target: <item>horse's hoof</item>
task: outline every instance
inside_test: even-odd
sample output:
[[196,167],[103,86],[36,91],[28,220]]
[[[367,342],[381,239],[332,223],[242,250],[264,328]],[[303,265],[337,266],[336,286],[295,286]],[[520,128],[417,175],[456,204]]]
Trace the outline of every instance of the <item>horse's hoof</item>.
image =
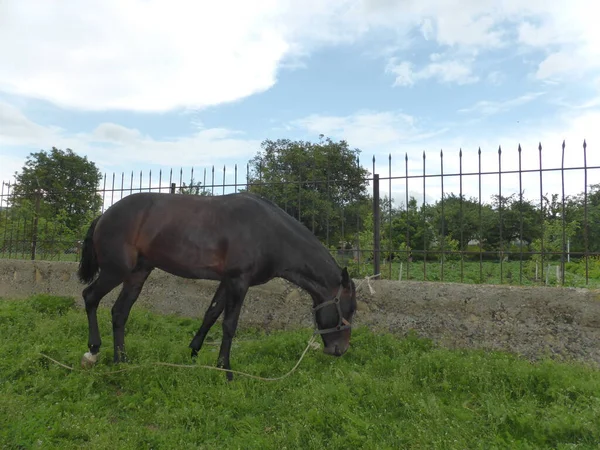
[[191,359],[194,360],[196,359],[198,355],[198,351],[194,349],[192,349],[191,354]]
[[93,354],[89,352],[86,352],[82,357],[81,362],[82,368],[87,369],[93,367],[96,363],[98,359],[98,354]]

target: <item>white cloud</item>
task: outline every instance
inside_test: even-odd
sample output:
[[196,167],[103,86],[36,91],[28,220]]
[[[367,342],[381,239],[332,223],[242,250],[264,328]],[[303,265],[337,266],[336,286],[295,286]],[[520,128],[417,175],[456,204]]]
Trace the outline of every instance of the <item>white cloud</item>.
[[366,152],[379,152],[396,151],[402,148],[403,144],[417,142],[431,136],[444,133],[447,129],[425,130],[412,116],[399,112],[382,112],[363,111],[347,116],[329,116],[316,114],[293,121],[292,126],[303,129],[314,135],[322,133],[328,136],[335,136],[347,140],[352,147],[357,147]]
[[[245,138],[241,132],[222,128],[206,128],[189,135],[170,139],[158,140],[142,134],[137,130],[128,128],[114,123],[100,123],[92,132],[82,133],[71,133],[56,127],[42,126],[32,121],[16,108],[4,103],[0,103],[0,162],[0,179],[10,179],[16,170],[20,170],[30,151],[48,150],[53,146],[64,149],[71,148],[78,154],[87,156],[96,163],[103,171],[128,170],[139,165],[158,165],[163,167],[208,166],[233,159],[247,161],[260,147],[260,141]],[[9,146],[19,148],[20,157],[5,149]]]
[[[92,7],[78,0],[63,0],[59,9],[53,3],[30,0],[7,0],[0,3],[0,61],[10,61],[0,74],[0,89],[10,93],[42,98],[64,107],[95,110],[114,109],[161,111],[182,107],[199,108],[240,99],[273,87],[280,67],[302,67],[303,58],[322,46],[353,42],[370,33],[389,33],[399,40],[409,40],[412,31],[419,30],[424,37],[460,55],[462,50],[479,51],[513,45],[517,39],[522,45],[546,51],[552,45],[548,58],[539,68],[538,77],[554,77],[560,70],[561,76],[599,67],[600,35],[587,0],[564,2],[505,0],[465,0],[402,2],[387,0],[299,0],[243,2],[228,0],[218,2],[122,0],[105,0]],[[451,59],[433,63],[413,73],[413,66],[400,65],[400,85],[431,77],[443,82],[471,82],[475,80],[469,61]],[[522,24],[516,36],[511,27]]]
[[[543,80],[564,79],[565,77],[574,78],[581,78],[585,73],[585,69],[600,68],[600,62],[595,58],[591,61],[587,61],[591,55],[587,53],[575,52],[565,50],[552,53],[545,58],[539,65],[535,75],[537,79]],[[600,57],[600,53],[598,53],[597,57]]]
[[386,68],[386,72],[395,75],[394,86],[412,86],[419,80],[436,79],[442,83],[470,84],[478,81],[478,77],[473,74],[470,66],[467,62],[452,60],[443,60],[439,54],[433,54],[431,57],[432,62],[426,65],[421,70],[414,70],[414,64],[408,61],[403,61],[396,64],[396,58],[391,58]]
[[396,77],[392,86],[410,86],[414,85],[415,81],[415,75],[413,69],[413,64],[408,61],[403,61],[397,64],[395,58],[391,58],[386,67],[386,73],[391,73]]
[[130,129],[114,123],[102,123],[92,132],[92,138],[99,142],[108,142],[118,144],[129,144],[141,139],[141,134],[138,130]]
[[488,74],[486,78],[489,83],[493,85],[501,85],[505,78],[505,75],[498,71],[494,71],[489,73]]
[[[388,172],[388,154],[392,153],[392,171],[394,175],[404,175],[407,153],[409,175],[421,175],[423,166],[422,153],[426,151],[426,174],[440,174],[440,148],[444,153],[444,174],[458,173],[458,151],[463,150],[463,173],[478,171],[477,148],[482,148],[482,171],[498,171],[498,145],[502,146],[502,171],[518,169],[517,146],[522,145],[522,169],[535,169],[539,168],[537,145],[541,140],[543,147],[543,168],[561,168],[561,141],[566,140],[565,168],[583,165],[582,140],[587,139],[587,166],[600,166],[600,127],[600,110],[591,107],[569,109],[560,116],[525,121],[512,129],[490,133],[488,128],[473,128],[465,125],[448,128],[434,128],[414,117],[398,111],[362,111],[346,116],[311,115],[294,121],[289,125],[308,134],[310,140],[315,140],[320,132],[334,139],[346,139],[352,147],[360,147],[362,164],[371,169],[371,156],[376,156],[377,171],[384,177]],[[102,123],[88,133],[71,134],[61,129],[37,125],[17,109],[2,105],[0,117],[9,116],[11,127],[6,119],[0,123],[0,138],[3,143],[35,145],[34,151],[51,147],[70,148],[96,162],[104,172],[128,173],[133,169],[150,164],[163,168],[163,174],[167,169],[192,166],[198,168],[227,163],[227,174],[231,177],[235,161],[239,164],[239,181],[245,178],[245,162],[260,149],[260,142],[245,138],[240,132],[221,128],[203,129],[191,135],[165,140],[158,140],[115,123]],[[0,179],[7,180],[24,165],[26,154],[9,153],[4,145],[0,150]],[[583,191],[583,177],[581,171],[564,171],[567,194]],[[522,176],[527,198],[539,198],[539,173]],[[498,192],[498,175],[489,175],[482,178],[483,200]],[[560,172],[545,172],[544,177],[544,191],[560,193]],[[426,179],[427,199],[436,199],[442,190],[439,178]],[[503,175],[503,194],[515,192],[518,187],[518,176]],[[478,196],[477,177],[464,177],[463,189],[467,195]],[[418,194],[418,202],[422,199],[422,179],[416,178],[409,181],[409,192]],[[459,193],[458,176],[444,179],[444,191]],[[392,190],[395,197],[404,199],[405,180],[392,182]],[[600,183],[600,169],[588,172],[588,183]],[[42,139],[32,143],[28,135],[37,133]],[[222,169],[216,169],[215,180],[220,183]],[[502,108],[515,99],[499,103],[494,107]],[[388,184],[386,180],[381,193],[387,193]],[[202,180],[198,171],[195,179]],[[138,185],[137,174],[134,185]],[[144,177],[143,186],[148,183]],[[153,184],[157,181],[154,173]]]
[[459,109],[458,112],[463,113],[475,113],[482,116],[488,116],[511,110],[516,106],[520,106],[533,101],[544,94],[544,92],[537,92],[533,93],[529,93],[513,99],[502,101],[480,101],[470,107]]
[[123,108],[151,111],[186,106],[205,106],[238,99],[269,88],[274,83],[277,66],[290,47],[276,25],[270,25],[278,8],[274,0],[260,3],[234,2],[181,2],[176,6],[170,2],[135,0],[103,1],[92,8],[77,1],[64,1],[58,9],[53,3],[19,0],[1,3],[0,14],[4,19],[0,30],[0,60],[11,61],[0,74],[0,87],[12,93],[40,97],[61,105],[85,109]]
[[[519,167],[518,146],[522,147],[521,161],[523,170],[535,170],[539,168],[538,143],[542,143],[543,168],[561,168],[561,143],[566,139],[565,167],[578,167],[583,165],[583,139],[587,140],[587,166],[600,166],[600,152],[595,151],[600,145],[600,129],[596,125],[600,120],[600,110],[572,110],[556,117],[525,121],[518,126],[493,133],[487,128],[474,128],[464,124],[427,133],[427,125],[420,123],[418,119],[400,113],[388,112],[362,112],[347,116],[311,116],[295,121],[294,125],[315,134],[323,133],[334,139],[346,139],[352,147],[356,146],[362,150],[361,163],[371,171],[371,156],[376,156],[376,171],[383,177],[388,175],[388,154],[392,154],[391,168],[393,176],[404,176],[406,168],[405,155],[408,154],[408,175],[421,176],[423,172],[423,151],[426,152],[426,174],[438,176],[441,172],[440,150],[442,150],[445,175],[459,173],[459,150],[463,151],[462,174],[475,173],[479,170],[478,148],[482,148],[481,167],[483,172],[498,172],[498,147],[502,149],[502,171],[517,171]],[[583,192],[583,171],[567,170],[565,174],[566,195]],[[539,172],[522,175],[522,182],[526,198],[539,200]],[[489,201],[491,195],[498,193],[499,185],[498,175],[482,175],[482,200]],[[544,192],[561,193],[561,172],[544,172],[543,178]],[[508,195],[518,191],[519,179],[516,173],[502,175],[502,195]],[[426,178],[426,194],[428,201],[439,198],[441,191],[440,177]],[[478,197],[478,176],[463,176],[463,192],[468,196]],[[422,202],[423,178],[409,179],[409,193]],[[391,186],[393,197],[404,201],[405,180],[393,180]],[[460,188],[458,176],[444,178],[444,191],[458,193]],[[588,171],[588,183],[600,183],[600,168]],[[386,179],[381,186],[382,195],[388,193],[389,185]],[[519,103],[524,99],[515,99],[504,103]],[[497,108],[504,108],[506,104],[498,103]]]
[[35,145],[39,142],[47,139],[60,130],[55,127],[43,127],[31,121],[17,108],[9,104],[0,101],[0,146],[21,145]]
[[[14,172],[20,172],[25,162],[25,158],[16,157],[12,155],[6,154],[6,150],[2,150],[0,154],[0,183],[5,182],[3,183],[14,182]],[[4,194],[7,195],[7,186],[4,186]],[[0,186],[0,190],[3,188]]]

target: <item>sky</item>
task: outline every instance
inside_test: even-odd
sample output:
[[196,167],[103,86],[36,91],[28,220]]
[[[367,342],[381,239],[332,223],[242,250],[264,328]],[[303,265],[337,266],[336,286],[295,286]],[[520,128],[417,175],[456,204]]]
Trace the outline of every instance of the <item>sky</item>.
[[[113,171],[119,186],[122,172],[127,185],[133,170],[136,187],[142,170],[143,186],[158,184],[158,170],[162,171],[163,186],[169,170],[203,180],[204,169],[221,184],[226,165],[226,182],[233,182],[234,165],[238,164],[238,180],[244,181],[246,166],[265,139],[299,139],[316,142],[321,134],[361,150],[360,161],[372,173],[374,156],[379,176],[403,176],[407,161],[409,174],[421,175],[425,151],[427,174],[440,174],[440,152],[443,151],[444,174],[459,172],[459,150],[463,150],[462,172],[477,172],[479,147],[483,171],[498,171],[500,147],[502,171],[518,169],[518,145],[522,145],[522,169],[539,168],[538,144],[542,143],[543,167],[561,167],[563,139],[565,168],[583,165],[583,140],[587,142],[587,166],[600,166],[600,30],[586,0],[459,0],[259,0],[252,2],[225,0],[218,2],[143,0],[107,0],[91,3],[72,0],[2,0],[0,8],[0,178],[8,182],[32,152],[66,147],[95,162],[111,184]],[[584,191],[583,171],[565,171],[566,194]],[[522,175],[526,198],[539,199],[539,173]],[[543,180],[545,192],[561,194],[561,174],[546,172]],[[499,190],[498,175],[482,177],[483,201]],[[442,187],[440,178],[427,178],[426,200],[438,198]],[[505,174],[501,179],[503,195],[518,190],[518,176]],[[477,176],[463,179],[463,191],[469,196],[478,196]],[[404,201],[405,181],[393,180],[391,193],[396,202]],[[422,202],[422,179],[411,179],[408,192]],[[444,192],[459,190],[458,177],[444,178]],[[588,184],[600,183],[600,169],[588,170]],[[381,188],[383,195],[391,189],[386,179]]]

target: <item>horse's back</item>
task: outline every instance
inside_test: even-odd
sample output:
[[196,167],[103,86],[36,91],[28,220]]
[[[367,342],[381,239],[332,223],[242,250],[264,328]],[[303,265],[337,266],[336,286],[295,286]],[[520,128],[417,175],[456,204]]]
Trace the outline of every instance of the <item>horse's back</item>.
[[107,210],[98,225],[99,234],[95,236],[100,252],[105,252],[109,249],[124,249],[125,258],[130,262],[142,254],[150,264],[183,276],[207,275],[206,270],[221,273],[228,270],[244,270],[237,264],[245,265],[262,264],[259,260],[272,258],[281,246],[277,237],[280,219],[268,205],[252,194],[229,194],[215,197],[150,193],[135,193],[117,202]]

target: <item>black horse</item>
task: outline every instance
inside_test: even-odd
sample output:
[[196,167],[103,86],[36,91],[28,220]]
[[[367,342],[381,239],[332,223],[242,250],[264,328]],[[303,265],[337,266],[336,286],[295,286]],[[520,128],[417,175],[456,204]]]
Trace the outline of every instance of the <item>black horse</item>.
[[[230,369],[230,351],[242,304],[249,287],[262,284],[276,277],[286,279],[307,291],[313,298],[312,314],[317,333],[322,336],[325,354],[342,356],[349,347],[352,319],[356,310],[356,288],[346,268],[340,268],[326,248],[305,226],[268,200],[246,193],[239,193],[212,197],[153,193],[136,193],[119,200],[91,223],[84,240],[78,274],[80,281],[89,284],[83,291],[89,329],[88,351],[81,363],[95,364],[101,344],[96,313],[100,300],[122,282],[122,289],[112,309],[114,348],[114,363],[126,361],[124,345],[124,328],[132,306],[138,297],[147,278],[155,267],[184,278],[216,280],[221,281],[190,346],[193,358],[197,355],[209,330],[224,310],[223,335],[217,363],[218,367]],[[232,372],[226,372],[228,381],[233,379]]]

